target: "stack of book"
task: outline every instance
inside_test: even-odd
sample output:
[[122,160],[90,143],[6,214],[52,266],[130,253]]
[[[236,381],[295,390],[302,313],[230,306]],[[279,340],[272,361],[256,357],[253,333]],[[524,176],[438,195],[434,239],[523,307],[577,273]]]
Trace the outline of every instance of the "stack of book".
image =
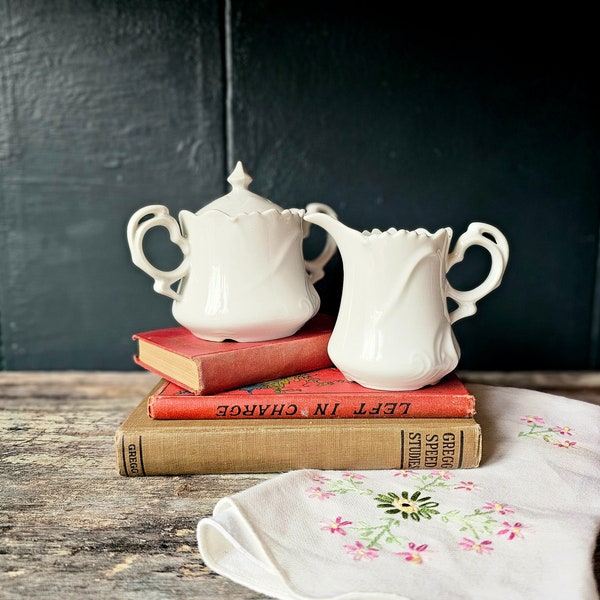
[[116,431],[115,444],[118,472],[124,476],[281,472],[301,468],[358,470],[363,469],[449,469],[478,467],[481,456],[481,429],[475,418],[475,399],[454,372],[446,376],[438,384],[413,391],[383,391],[366,388],[347,380],[332,364],[327,353],[327,345],[334,323],[333,317],[319,313],[292,337],[255,343],[205,341],[194,336],[183,327],[178,327],[139,333],[134,336],[139,346],[134,362],[161,377]]

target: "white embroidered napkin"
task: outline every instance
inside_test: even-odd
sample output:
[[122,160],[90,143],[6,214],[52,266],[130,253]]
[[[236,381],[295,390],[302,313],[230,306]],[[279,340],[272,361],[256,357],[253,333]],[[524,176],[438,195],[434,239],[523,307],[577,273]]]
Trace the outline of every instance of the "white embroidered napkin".
[[197,531],[200,553],[209,568],[251,589],[279,599],[309,600],[493,599],[589,600],[599,598],[592,568],[592,558],[600,525],[600,406],[529,390],[473,384],[468,386],[477,399],[477,415],[483,431],[483,461],[478,469],[446,471],[369,471],[353,472],[306,470],[285,473],[218,502],[212,517],[200,520]]

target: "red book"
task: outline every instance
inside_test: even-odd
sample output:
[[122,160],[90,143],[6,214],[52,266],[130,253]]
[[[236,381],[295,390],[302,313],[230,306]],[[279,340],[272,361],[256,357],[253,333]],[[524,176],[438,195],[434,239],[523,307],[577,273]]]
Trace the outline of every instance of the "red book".
[[240,342],[232,341],[216,342],[200,339],[183,327],[168,328],[134,334],[133,339],[138,341],[138,351],[133,360],[140,366],[198,395],[212,394],[268,380],[327,367],[332,364],[327,352],[327,346],[335,320],[331,315],[317,314],[294,335],[278,339],[259,342]]
[[475,414],[475,400],[455,373],[449,374],[437,384],[413,391],[384,391],[367,388],[346,379],[337,368],[331,367],[290,376],[212,395],[195,395],[171,382],[162,379],[148,396],[148,415],[155,419],[208,419],[281,418],[285,419],[348,418],[471,417]]

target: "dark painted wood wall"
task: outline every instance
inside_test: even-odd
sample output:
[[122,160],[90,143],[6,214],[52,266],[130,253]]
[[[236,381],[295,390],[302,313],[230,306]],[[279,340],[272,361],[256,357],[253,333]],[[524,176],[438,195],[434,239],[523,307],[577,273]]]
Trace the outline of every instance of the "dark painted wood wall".
[[[548,22],[492,16],[418,21],[387,15],[384,3],[372,2],[352,8],[328,3],[234,0],[226,1],[0,0],[0,345],[2,369],[133,369],[133,332],[173,325],[169,300],[152,292],[152,281],[131,263],[124,232],[130,214],[146,204],[166,204],[173,215],[184,208],[194,211],[230,189],[225,180],[236,160],[242,160],[254,179],[251,189],[287,208],[316,201],[330,203],[348,225],[358,228],[452,227],[457,238],[473,220],[494,224],[506,234],[512,256],[502,285],[479,303],[477,314],[454,325],[463,352],[460,367],[471,369],[584,369],[600,367],[598,351],[600,297],[597,283],[599,203],[596,73],[591,17],[559,15]],[[318,288],[325,311],[337,311],[342,281],[342,260],[336,255]],[[474,250],[450,274],[455,286],[473,285],[487,265],[485,256]],[[162,267],[175,265],[179,254],[158,232],[150,242],[150,252]]]

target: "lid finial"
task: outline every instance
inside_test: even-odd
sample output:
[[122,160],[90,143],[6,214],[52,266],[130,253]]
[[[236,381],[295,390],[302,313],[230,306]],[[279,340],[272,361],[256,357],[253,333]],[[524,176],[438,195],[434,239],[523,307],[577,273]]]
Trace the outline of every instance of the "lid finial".
[[245,170],[241,161],[238,161],[235,168],[228,178],[227,180],[231,185],[235,189],[240,187],[247,190],[249,186],[253,179]]

